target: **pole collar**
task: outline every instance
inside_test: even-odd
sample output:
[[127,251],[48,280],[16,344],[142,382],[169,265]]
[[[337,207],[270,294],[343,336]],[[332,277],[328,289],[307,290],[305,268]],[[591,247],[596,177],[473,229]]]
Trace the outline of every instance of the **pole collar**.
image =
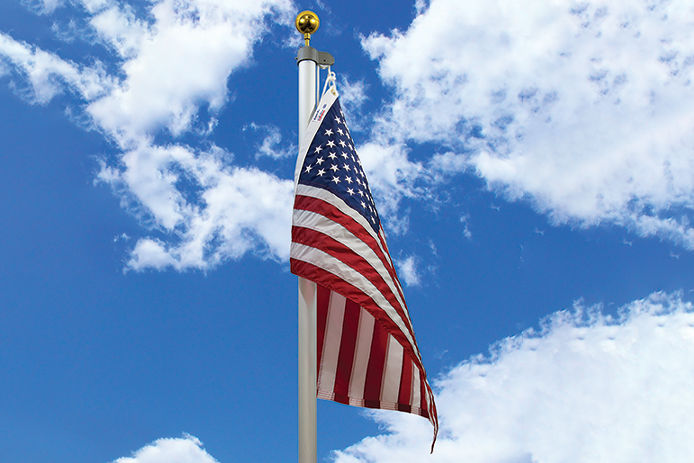
[[335,63],[335,59],[330,53],[326,52],[322,52],[312,47],[308,46],[304,46],[298,50],[298,53],[296,59],[298,63],[304,60],[311,60],[322,66],[331,66]]

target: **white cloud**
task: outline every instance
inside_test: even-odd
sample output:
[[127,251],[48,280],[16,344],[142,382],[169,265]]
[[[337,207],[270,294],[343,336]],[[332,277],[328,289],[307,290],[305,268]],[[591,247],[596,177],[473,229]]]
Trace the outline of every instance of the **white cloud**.
[[68,89],[80,97],[86,99],[93,99],[107,91],[113,84],[113,80],[107,76],[99,63],[93,66],[82,66],[60,58],[54,54],[46,52],[28,44],[14,40],[12,37],[0,32],[0,58],[27,79],[30,86],[29,93],[25,94],[31,102],[44,104],[51,100],[55,95]]
[[[114,5],[102,10],[94,5],[88,8],[93,11],[99,11],[89,21],[90,25],[101,39],[114,50],[123,58],[131,58],[136,56],[144,41],[151,32],[148,26],[147,21],[138,19],[132,9],[129,5]],[[101,5],[102,8],[107,5]]]
[[134,452],[132,456],[119,458],[112,463],[218,463],[218,461],[208,453],[203,447],[201,442],[195,437],[189,435],[185,435],[181,438],[162,438]]
[[136,243],[127,266],[135,270],[172,267],[178,270],[191,268],[206,269],[250,251],[259,252],[263,257],[288,258],[293,186],[293,182],[253,168],[228,167],[226,160],[231,155],[217,146],[203,153],[181,145],[157,146],[144,145],[122,155],[122,166],[112,167],[103,164],[97,179],[110,185],[122,195],[133,212],[151,221],[154,229],[158,230],[165,240],[153,237],[142,238]]
[[404,198],[414,198],[422,195],[425,191],[415,183],[424,173],[424,169],[421,164],[409,161],[406,146],[393,144],[382,144],[376,141],[371,141],[357,147],[362,164],[367,175],[370,187],[376,198],[378,210],[381,215],[392,215],[399,207],[400,201]]
[[594,462],[629,463],[636,461],[654,461],[669,463],[690,461],[694,448],[691,432],[694,420],[694,391],[691,386],[691,376],[694,369],[694,307],[679,296],[657,293],[623,307],[616,318],[605,315],[597,308],[586,308],[578,304],[573,311],[559,312],[546,319],[540,331],[530,330],[496,344],[489,357],[474,357],[455,367],[436,382],[437,400],[441,429],[434,455],[428,456],[430,425],[425,420],[400,413],[377,413],[373,415],[387,430],[386,434],[368,438],[335,455],[338,463],[375,462],[384,463],[433,462],[505,463]]
[[266,15],[276,11],[288,11],[289,0],[275,0],[255,1],[239,0],[230,2],[221,0],[177,2],[173,0],[161,0],[151,7],[152,25],[137,19],[132,11],[113,6],[93,17],[91,23],[101,37],[126,59],[120,67],[125,76],[118,86],[106,96],[90,103],[87,111],[107,133],[116,138],[122,146],[129,146],[144,133],[150,133],[165,126],[174,137],[189,130],[201,105],[206,105],[213,112],[218,111],[227,100],[227,80],[233,70],[248,63],[252,53],[252,47],[265,30],[258,27]]
[[396,92],[387,115],[380,119],[375,130],[375,137],[391,136],[392,143],[438,142],[459,152],[472,151],[460,159],[439,159],[460,170],[462,162],[510,199],[527,198],[557,223],[568,222],[589,226],[604,222],[625,226],[645,236],[659,235],[694,249],[694,231],[688,223],[694,209],[694,117],[690,109],[694,104],[694,44],[689,38],[694,6],[685,0],[662,2],[549,2],[538,0],[511,4],[501,1],[461,3],[455,0],[432,0],[427,8],[418,2],[420,13],[405,32],[394,31],[388,36],[375,34],[363,39],[363,46],[372,57],[379,60],[379,74]]
[[[101,65],[85,66],[74,63],[0,33],[0,60],[27,78],[30,85],[32,101],[45,104],[60,92],[70,91],[81,99],[92,126],[100,130],[122,150],[115,163],[103,161],[97,179],[112,186],[125,207],[143,219],[154,235],[137,239],[126,267],[137,270],[146,268],[205,269],[250,251],[272,258],[288,258],[292,182],[253,168],[233,167],[231,154],[216,146],[208,150],[196,149],[176,143],[157,145],[152,141],[165,130],[175,138],[189,131],[203,140],[218,124],[214,115],[228,100],[227,81],[232,72],[248,64],[252,57],[253,47],[267,30],[266,20],[286,24],[290,13],[291,0],[160,0],[149,3],[140,18],[130,6],[110,0],[75,0],[72,5],[81,5],[95,36],[112,53],[116,71],[107,76]],[[280,131],[270,126],[269,135],[259,147],[260,154],[286,155],[276,149],[282,145]],[[200,107],[205,107],[211,115],[208,121],[198,121]]]
[[369,117],[363,114],[362,109],[363,105],[368,99],[368,84],[363,80],[351,81],[347,75],[342,74],[338,77],[339,82],[336,86],[339,92],[340,96],[341,105],[351,132],[364,130],[369,124]]
[[368,99],[367,91],[368,87],[364,80],[351,81],[345,75],[341,75],[339,80],[341,80],[338,87],[341,99],[349,109],[355,111],[359,110]]
[[298,148],[296,144],[289,144],[283,143],[283,139],[279,128],[273,125],[252,123],[244,127],[244,131],[250,129],[256,132],[265,132],[266,134],[257,148],[256,157],[266,156],[275,159],[291,157],[297,155]]
[[51,26],[51,30],[58,39],[67,43],[72,43],[80,37],[80,35],[84,33],[80,28],[77,23],[74,19],[71,19],[65,23],[54,22]]
[[472,238],[472,233],[469,227],[469,224],[470,218],[469,214],[465,214],[460,217],[459,220],[463,227],[463,235],[466,239],[471,240]]
[[417,264],[415,256],[409,256],[402,259],[398,259],[396,262],[397,266],[398,274],[408,286],[417,286],[421,284],[420,274],[417,268]]
[[64,0],[23,0],[23,3],[35,11],[40,14],[49,14],[64,4]]

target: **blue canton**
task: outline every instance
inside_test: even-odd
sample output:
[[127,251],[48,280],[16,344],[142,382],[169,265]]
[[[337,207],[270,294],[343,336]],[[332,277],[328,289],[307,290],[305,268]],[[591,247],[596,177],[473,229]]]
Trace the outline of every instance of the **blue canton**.
[[366,219],[377,234],[380,228],[380,221],[366,177],[357,153],[338,100],[336,100],[325,116],[307,152],[299,179],[300,184],[326,189],[343,200],[347,204]]

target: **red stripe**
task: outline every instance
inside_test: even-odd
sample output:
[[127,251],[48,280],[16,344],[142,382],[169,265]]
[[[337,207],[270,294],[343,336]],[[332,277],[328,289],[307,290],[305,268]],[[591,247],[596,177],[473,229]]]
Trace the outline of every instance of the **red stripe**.
[[346,297],[359,305],[368,311],[375,319],[374,327],[379,326],[395,337],[398,342],[403,346],[405,352],[409,353],[411,357],[420,371],[424,370],[420,360],[402,331],[378,305],[367,295],[358,288],[345,281],[333,274],[321,268],[310,263],[290,258],[290,264],[291,272],[297,275],[315,282],[328,288]]
[[399,302],[390,288],[382,277],[369,263],[366,259],[355,253],[349,248],[331,237],[321,232],[306,228],[296,226],[292,228],[292,242],[302,244],[313,248],[322,250],[342,262],[362,275],[371,282],[393,307],[407,329],[413,340],[414,338],[414,333],[408,318]]
[[[347,298],[345,306],[342,334],[334,387],[334,392],[336,400],[343,403],[349,404],[349,386],[354,359],[359,318],[360,307]],[[348,400],[337,400],[339,398],[344,398]]]
[[364,402],[369,407],[376,408],[380,408],[380,397],[386,354],[388,334],[380,325],[374,325],[374,328],[368,365],[364,390]]
[[[317,213],[336,223],[341,225],[371,248],[383,264],[392,279],[398,279],[395,270],[390,261],[385,255],[378,243],[383,241],[379,235],[378,241],[355,220],[341,211],[336,207],[324,200],[308,196],[296,195],[294,209],[299,210],[305,210]],[[404,302],[405,299],[399,287],[397,288],[401,298]],[[383,249],[388,252],[387,248],[384,244]]]
[[327,319],[327,315],[329,304],[331,291],[321,285],[317,285],[317,357],[318,373],[317,378],[320,377],[320,368],[324,342]]
[[398,410],[408,412],[412,411],[410,403],[411,399],[412,367],[412,361],[409,355],[405,354],[403,356],[403,361],[398,402]]
[[428,394],[425,375],[423,373],[423,369],[420,369],[420,408],[422,411],[421,415],[428,418],[428,409],[426,399],[426,397]]

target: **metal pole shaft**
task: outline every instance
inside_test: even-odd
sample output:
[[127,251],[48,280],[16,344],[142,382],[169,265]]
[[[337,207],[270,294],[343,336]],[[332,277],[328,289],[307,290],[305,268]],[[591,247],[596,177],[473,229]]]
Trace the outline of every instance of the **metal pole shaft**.
[[[316,284],[303,278],[299,278],[298,350],[298,382],[299,434],[299,463],[317,463],[317,427],[316,422],[317,410],[316,387],[317,381],[317,323]],[[299,74],[299,149],[301,150],[309,119],[317,103],[316,98],[317,87],[316,74],[316,62],[311,60],[303,60],[298,63]]]

